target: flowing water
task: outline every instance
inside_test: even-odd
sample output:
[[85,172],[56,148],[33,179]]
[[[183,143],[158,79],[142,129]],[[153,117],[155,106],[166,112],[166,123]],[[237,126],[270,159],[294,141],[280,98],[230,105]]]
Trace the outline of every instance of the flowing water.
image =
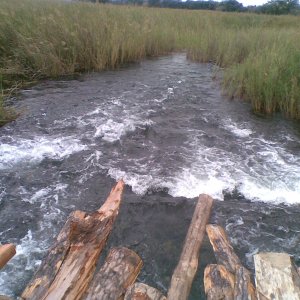
[[[114,230],[109,240],[109,246],[126,246],[138,252],[144,260],[145,264],[139,280],[154,286],[165,292],[179,257],[182,245],[193,211],[196,197],[201,193],[208,193],[216,199],[211,220],[225,227],[236,250],[247,266],[253,268],[252,256],[259,251],[287,251],[300,263],[300,155],[300,129],[298,124],[279,117],[269,118],[260,117],[253,114],[248,104],[229,100],[222,96],[218,82],[213,79],[214,74],[212,65],[188,62],[183,53],[171,56],[147,61],[118,70],[86,75],[76,79],[43,82],[32,88],[22,91],[18,105],[23,113],[18,120],[0,129],[0,239],[1,243],[12,242],[17,244],[17,255],[0,274],[0,293],[17,297],[28,282],[71,211],[77,209],[92,211],[98,208],[103,202],[116,179],[123,178],[127,185],[121,210]],[[213,252],[206,239],[201,251],[200,271],[189,299],[198,299],[203,296],[201,278],[205,264],[214,262]]]

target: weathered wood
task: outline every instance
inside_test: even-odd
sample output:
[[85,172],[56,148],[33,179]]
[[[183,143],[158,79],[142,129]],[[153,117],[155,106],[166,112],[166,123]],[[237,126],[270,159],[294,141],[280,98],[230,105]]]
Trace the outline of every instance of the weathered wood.
[[199,197],[193,216],[183,247],[179,262],[173,274],[167,298],[170,300],[183,300],[187,299],[190,291],[191,285],[198,267],[198,262],[199,252],[205,232],[205,227],[209,219],[213,202],[213,199],[207,195],[203,194],[199,196]]
[[4,267],[7,263],[16,253],[16,249],[15,245],[11,244],[6,244],[4,245],[0,245],[0,269]]
[[256,277],[256,284],[258,299],[277,300],[281,299],[292,300],[300,300],[300,277],[295,266],[292,261],[289,255],[285,253],[260,253],[255,255],[254,254],[254,258]]
[[4,295],[0,295],[0,300],[13,300],[13,299],[9,297]]
[[234,300],[255,300],[257,299],[256,292],[254,285],[252,284],[250,272],[244,267],[240,265],[236,268],[235,280],[234,293]]
[[235,274],[237,265],[241,265],[241,261],[235,253],[233,248],[230,243],[226,233],[223,228],[217,225],[213,225],[211,224],[206,226],[206,231],[208,235],[210,242],[212,245],[216,259],[218,264],[223,265],[225,266],[227,270],[231,272],[233,274]]
[[72,213],[58,236],[55,244],[50,250],[31,283],[27,286],[20,299],[49,300],[69,299],[72,300],[80,299],[87,288],[93,275],[98,258],[104,247],[109,234],[111,231],[115,220],[118,213],[124,185],[124,181],[119,181],[112,190],[106,201],[100,209],[92,214],[88,214],[82,211],[76,211]]
[[134,283],[142,267],[143,263],[140,257],[133,251],[126,248],[123,247],[119,248],[115,248],[111,249],[108,255],[104,264],[97,274],[96,273],[87,292],[83,299],[90,300],[97,300],[101,299],[110,300],[123,299],[123,298],[128,287]]
[[234,300],[234,275],[227,270],[223,265],[210,264],[205,268],[204,275],[204,283],[205,293],[207,297],[207,300]]
[[206,230],[210,241],[212,245],[217,262],[221,265],[225,266],[225,268],[235,276],[236,280],[234,295],[234,300],[253,300],[257,299],[255,287],[251,281],[251,276],[250,271],[243,267],[239,258],[235,253],[233,248],[231,245],[226,233],[223,228],[217,225],[210,224],[206,226]]
[[135,283],[128,288],[125,295],[124,300],[165,300],[167,299],[161,292],[154,288],[142,283]]

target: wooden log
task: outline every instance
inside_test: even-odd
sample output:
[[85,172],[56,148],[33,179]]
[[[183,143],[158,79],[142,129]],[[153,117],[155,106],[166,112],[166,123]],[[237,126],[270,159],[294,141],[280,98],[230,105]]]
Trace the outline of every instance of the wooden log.
[[112,190],[106,201],[99,210],[91,214],[88,214],[82,211],[76,211],[72,213],[58,236],[55,244],[50,250],[30,284],[26,288],[22,294],[21,299],[30,299],[39,300],[52,299],[50,300],[69,299],[75,300],[81,298],[88,286],[92,278],[98,258],[104,247],[109,234],[110,233],[119,210],[124,185],[124,181],[119,181]]
[[140,257],[133,251],[126,248],[123,247],[119,248],[115,248],[111,249],[108,255],[104,264],[97,274],[96,273],[87,292],[84,299],[89,300],[97,300],[101,299],[110,300],[123,299],[123,298],[128,287],[134,283],[142,267],[143,263]]
[[207,195],[203,194],[199,196],[199,197],[193,216],[183,247],[179,262],[173,274],[171,281],[170,287],[168,293],[167,299],[172,300],[183,300],[187,299],[189,294],[194,277],[198,267],[198,262],[199,252],[205,232],[205,227],[209,219],[213,202],[213,199]]
[[13,300],[13,299],[9,297],[4,295],[0,295],[0,300]]
[[211,245],[212,245],[217,262],[220,265],[224,265],[228,271],[229,271],[233,274],[235,274],[237,265],[241,265],[241,261],[235,253],[233,248],[230,243],[226,233],[225,232],[223,228],[217,225],[213,225],[211,224],[206,226],[206,231],[208,235]]
[[233,248],[231,245],[226,233],[223,228],[217,225],[210,225],[212,224],[206,226],[206,230],[210,241],[212,245],[216,259],[219,265],[223,265],[230,272],[236,277],[235,284],[234,299],[239,300],[253,300],[257,299],[255,287],[251,281],[251,275],[250,271],[243,267],[239,258],[235,253]]
[[244,267],[240,265],[236,268],[235,284],[234,287],[234,300],[256,300],[257,298],[256,294],[256,290],[251,280],[251,276],[249,271]]
[[15,245],[11,244],[6,244],[4,245],[0,245],[0,269],[2,269],[7,263],[16,253],[16,249]]
[[296,300],[300,300],[300,277],[294,264],[291,259],[289,255],[285,253],[260,253],[255,255],[254,256],[254,260],[256,276],[256,284],[258,299],[277,300],[281,299]]
[[125,295],[124,300],[167,300],[167,299],[161,292],[154,288],[142,283],[135,283],[128,288]]
[[227,270],[223,265],[210,264],[205,268],[204,275],[204,283],[205,293],[207,297],[207,300],[234,300],[234,275]]

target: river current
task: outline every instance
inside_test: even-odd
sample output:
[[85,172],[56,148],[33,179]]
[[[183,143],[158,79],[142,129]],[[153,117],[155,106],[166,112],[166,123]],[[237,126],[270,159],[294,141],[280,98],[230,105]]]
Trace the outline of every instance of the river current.
[[[216,199],[211,220],[225,227],[233,245],[247,267],[253,268],[252,256],[259,251],[284,251],[294,256],[296,262],[300,263],[300,126],[279,116],[271,118],[254,115],[249,105],[240,101],[231,101],[222,95],[219,83],[213,79],[215,73],[212,65],[194,63],[187,60],[184,54],[175,54],[171,56],[148,60],[113,71],[83,75],[76,79],[45,81],[20,93],[17,104],[22,113],[16,121],[0,128],[0,242],[17,244],[17,254],[0,274],[0,293],[18,297],[36,270],[47,250],[72,210],[79,209],[92,212],[102,204],[116,180],[123,178],[126,184],[121,210],[113,232],[108,242],[109,246],[126,246],[136,251],[144,259],[144,267],[138,279],[165,292],[179,257],[182,245],[193,211],[196,197],[201,193],[207,193]],[[205,264],[214,262],[213,251],[206,239],[201,251],[200,269],[189,299],[203,298],[202,275]]]

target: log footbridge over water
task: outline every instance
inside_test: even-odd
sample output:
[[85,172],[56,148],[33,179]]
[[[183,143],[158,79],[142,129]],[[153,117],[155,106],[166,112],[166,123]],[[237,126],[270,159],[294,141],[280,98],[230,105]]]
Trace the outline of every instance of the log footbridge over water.
[[[300,277],[297,269],[288,255],[283,253],[259,253],[254,256],[255,270],[255,285],[251,273],[242,264],[231,245],[225,232],[220,226],[213,224],[208,224],[213,203],[213,199],[209,196],[203,194],[199,196],[178,264],[173,274],[167,295],[163,295],[159,290],[142,283],[135,283],[143,264],[142,259],[133,251],[125,247],[111,248],[104,263],[100,269],[96,272],[96,266],[118,214],[124,186],[124,181],[119,181],[111,191],[106,201],[96,212],[89,214],[82,211],[74,211],[68,219],[32,280],[23,292],[20,299],[29,300],[57,300],[61,299],[76,300],[115,300],[119,299],[132,300],[183,300],[188,299],[192,283],[198,268],[199,254],[203,238],[207,234],[214,251],[217,263],[206,266],[204,273],[204,283],[205,293],[208,300],[256,300],[271,300],[275,299],[300,300]],[[15,253],[15,247],[11,245],[0,246],[0,268],[2,268]]]

